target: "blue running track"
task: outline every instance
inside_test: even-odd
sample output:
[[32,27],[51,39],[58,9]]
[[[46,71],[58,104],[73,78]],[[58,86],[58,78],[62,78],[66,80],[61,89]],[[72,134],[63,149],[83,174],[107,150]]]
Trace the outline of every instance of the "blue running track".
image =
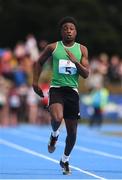
[[0,179],[49,179],[98,179],[122,179],[122,136],[109,135],[103,132],[112,132],[116,131],[118,132],[122,132],[122,125],[103,125],[100,129],[94,128],[90,129],[87,125],[79,125],[76,145],[71,154],[70,163],[72,171],[72,174],[68,176],[62,174],[61,169],[59,165],[59,161],[62,155],[64,149],[64,145],[66,134],[65,126],[62,127],[58,142],[57,143],[57,148],[53,154],[48,153],[47,148],[48,143],[51,130],[51,126],[40,126],[24,124],[21,124],[16,127],[0,127]]

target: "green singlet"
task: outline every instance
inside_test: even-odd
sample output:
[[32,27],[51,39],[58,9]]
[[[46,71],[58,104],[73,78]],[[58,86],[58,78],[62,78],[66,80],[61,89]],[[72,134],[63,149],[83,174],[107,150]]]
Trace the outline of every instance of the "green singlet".
[[58,41],[56,45],[56,47],[52,54],[53,66],[53,74],[52,79],[51,86],[57,87],[68,86],[68,87],[77,88],[78,86],[78,80],[79,74],[75,65],[75,64],[71,62],[71,61],[68,57],[66,52],[64,48],[68,49],[69,51],[73,53],[73,54],[79,62],[81,61],[82,53],[81,54],[80,44],[75,42],[71,47],[64,46],[64,45],[62,41]]

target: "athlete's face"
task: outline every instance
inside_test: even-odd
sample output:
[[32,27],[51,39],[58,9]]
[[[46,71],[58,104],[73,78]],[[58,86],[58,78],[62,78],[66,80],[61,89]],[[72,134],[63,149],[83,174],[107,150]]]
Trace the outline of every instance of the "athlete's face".
[[64,40],[65,41],[69,41],[70,42],[75,40],[77,33],[75,25],[72,23],[66,23],[62,25],[61,33],[63,41]]

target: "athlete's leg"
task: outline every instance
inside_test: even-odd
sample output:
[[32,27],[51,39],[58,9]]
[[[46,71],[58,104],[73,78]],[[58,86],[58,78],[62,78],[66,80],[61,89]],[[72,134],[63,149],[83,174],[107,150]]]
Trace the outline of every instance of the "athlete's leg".
[[57,131],[63,119],[63,105],[59,103],[53,103],[55,104],[51,104],[49,108],[52,119],[51,120],[51,124],[53,131]]
[[73,148],[76,141],[77,128],[78,120],[69,120],[65,119],[66,128],[67,132],[66,143],[64,151],[64,154],[67,156],[69,156]]
[[76,141],[77,125],[78,120],[67,120],[65,119],[66,128],[67,132],[66,143],[63,156],[62,157],[60,161],[60,166],[62,167],[63,173],[64,174],[71,174],[71,169],[69,167],[69,156],[73,148]]
[[49,94],[49,110],[52,118],[51,123],[53,131],[57,131],[60,125],[63,118],[63,104],[62,93],[60,89],[61,88],[56,88],[52,87],[51,89],[50,87]]
[[55,149],[55,145],[59,135],[59,128],[63,119],[63,105],[59,103],[55,103],[49,106],[51,107],[49,108],[52,119],[51,120],[51,124],[53,132],[51,133],[50,140],[48,146],[48,151],[51,153],[53,153]]

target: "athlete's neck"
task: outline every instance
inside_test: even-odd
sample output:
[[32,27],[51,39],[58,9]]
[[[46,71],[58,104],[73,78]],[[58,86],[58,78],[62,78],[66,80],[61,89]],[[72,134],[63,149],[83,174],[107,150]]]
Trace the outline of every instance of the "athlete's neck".
[[69,42],[68,40],[67,42],[62,40],[63,45],[69,47],[73,46],[75,42],[73,41]]

